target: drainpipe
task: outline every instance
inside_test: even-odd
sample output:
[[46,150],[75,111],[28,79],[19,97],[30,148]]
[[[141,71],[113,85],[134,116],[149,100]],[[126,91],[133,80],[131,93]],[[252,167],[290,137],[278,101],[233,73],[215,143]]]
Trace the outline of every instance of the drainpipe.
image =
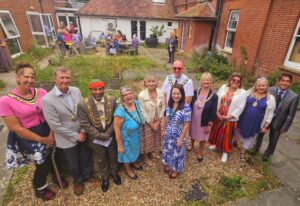
[[44,10],[42,4],[42,0],[39,0],[39,4],[41,9],[41,12],[44,13]]
[[216,13],[217,20],[213,29],[212,30],[213,34],[211,35],[212,39],[211,37],[210,42],[211,46],[210,44],[211,49],[216,47],[216,41],[218,33],[218,29],[220,21],[221,12],[222,8],[222,0],[218,0],[217,4],[217,8]]

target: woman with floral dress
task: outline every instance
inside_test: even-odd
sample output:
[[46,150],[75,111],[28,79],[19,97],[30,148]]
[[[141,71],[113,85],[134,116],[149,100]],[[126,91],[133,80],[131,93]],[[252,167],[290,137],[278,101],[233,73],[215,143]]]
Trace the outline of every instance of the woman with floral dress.
[[185,137],[187,133],[189,128],[189,124],[191,120],[191,109],[189,105],[185,103],[185,94],[183,86],[180,84],[175,84],[172,88],[170,94],[171,98],[169,100],[168,105],[166,111],[166,115],[164,137],[162,157],[162,161],[165,166],[164,171],[169,174],[170,179],[175,179],[178,175],[184,171],[184,167],[186,148],[186,139]]

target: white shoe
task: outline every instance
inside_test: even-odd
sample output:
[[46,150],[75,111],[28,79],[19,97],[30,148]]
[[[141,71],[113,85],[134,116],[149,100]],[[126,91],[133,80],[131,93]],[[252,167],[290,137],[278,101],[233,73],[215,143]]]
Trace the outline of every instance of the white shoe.
[[223,153],[222,156],[221,161],[224,163],[226,163],[228,158],[228,153]]
[[214,145],[210,145],[209,148],[211,150],[215,150],[216,146]]

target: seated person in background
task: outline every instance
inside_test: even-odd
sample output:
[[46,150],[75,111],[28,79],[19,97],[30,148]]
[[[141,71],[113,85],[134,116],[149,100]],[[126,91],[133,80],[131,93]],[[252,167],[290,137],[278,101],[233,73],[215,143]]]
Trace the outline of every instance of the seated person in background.
[[93,47],[93,49],[96,49],[96,39],[93,35],[92,37],[92,32],[90,32],[88,36],[88,45]]
[[122,35],[122,41],[125,42],[127,41],[127,39],[126,35]]
[[106,40],[106,36],[103,31],[102,33],[101,31],[101,35],[100,33],[99,38],[101,43],[101,47],[102,45],[104,48]]

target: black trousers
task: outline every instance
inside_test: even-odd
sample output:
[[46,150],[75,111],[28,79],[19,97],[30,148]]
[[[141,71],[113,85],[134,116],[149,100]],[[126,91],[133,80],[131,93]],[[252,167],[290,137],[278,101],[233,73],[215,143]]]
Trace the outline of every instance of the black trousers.
[[[46,180],[49,173],[50,172],[54,177],[55,173],[54,168],[52,162],[51,156],[52,150],[47,156],[45,161],[41,164],[36,164],[35,166],[36,168],[34,172],[33,181],[33,187],[37,189],[42,187],[46,185]],[[60,162],[57,151],[55,154],[55,161],[57,165],[58,168],[60,168]]]
[[171,51],[169,50],[171,49],[168,49],[169,61],[172,65],[174,61],[175,52],[175,49]]
[[[280,130],[276,130],[271,127],[270,129],[269,138],[269,143],[267,148],[264,153],[265,157],[266,156],[274,155],[273,154],[276,148],[277,144],[279,138],[281,133]],[[259,151],[260,148],[263,140],[264,134],[265,133],[260,133],[257,135],[256,142],[256,143],[254,147],[254,150]]]
[[67,162],[68,166],[68,169],[73,179],[74,183],[81,183],[92,176],[92,165],[90,149],[87,146],[85,142],[78,142],[76,146],[70,148],[62,149],[64,157]]

